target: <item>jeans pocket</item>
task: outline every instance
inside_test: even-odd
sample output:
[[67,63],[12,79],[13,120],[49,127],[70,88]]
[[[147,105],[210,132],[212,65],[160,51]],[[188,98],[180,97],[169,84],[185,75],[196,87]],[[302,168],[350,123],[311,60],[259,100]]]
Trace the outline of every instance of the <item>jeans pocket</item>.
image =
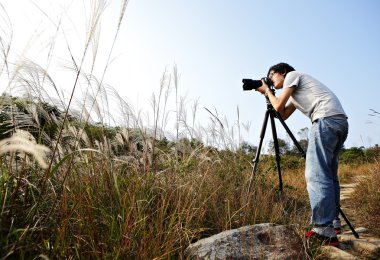
[[332,151],[337,150],[335,149],[340,149],[347,137],[348,131],[348,123],[346,119],[344,118],[324,118],[319,122],[320,124],[320,130],[322,134],[321,136],[322,142],[324,147]]

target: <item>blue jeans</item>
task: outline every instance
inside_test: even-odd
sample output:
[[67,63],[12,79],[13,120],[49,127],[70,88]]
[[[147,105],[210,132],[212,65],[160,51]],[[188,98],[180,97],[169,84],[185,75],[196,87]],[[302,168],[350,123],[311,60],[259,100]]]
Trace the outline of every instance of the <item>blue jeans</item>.
[[340,189],[337,171],[338,173],[339,152],[343,145],[348,133],[348,123],[345,116],[333,116],[319,119],[313,123],[309,135],[309,140],[306,158],[305,174],[308,193],[312,212],[310,224],[314,226],[332,226],[333,219],[338,219],[338,212],[336,208],[340,203]]

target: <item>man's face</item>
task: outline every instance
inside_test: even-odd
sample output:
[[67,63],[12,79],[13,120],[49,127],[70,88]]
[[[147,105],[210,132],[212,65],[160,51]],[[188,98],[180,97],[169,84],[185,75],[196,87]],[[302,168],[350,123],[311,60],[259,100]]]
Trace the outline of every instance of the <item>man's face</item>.
[[284,79],[284,75],[279,73],[280,72],[270,71],[269,76],[269,77],[273,82],[274,87],[277,89],[281,89],[283,87]]

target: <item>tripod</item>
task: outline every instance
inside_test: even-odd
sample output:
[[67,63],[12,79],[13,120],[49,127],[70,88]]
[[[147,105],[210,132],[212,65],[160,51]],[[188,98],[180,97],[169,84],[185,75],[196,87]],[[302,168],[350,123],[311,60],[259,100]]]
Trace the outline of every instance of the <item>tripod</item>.
[[[274,147],[276,163],[277,167],[277,171],[279,179],[279,192],[282,193],[283,187],[281,170],[280,159],[279,145],[278,141],[276,128],[275,123],[275,118],[279,119],[282,125],[290,137],[304,159],[306,159],[306,154],[284,121],[279,113],[275,110],[270,102],[268,97],[266,97],[267,109],[265,113],[263,124],[261,129],[260,138],[259,144],[257,149],[255,158],[253,160],[253,169],[251,174],[247,191],[247,202],[248,200],[252,182],[257,170],[257,168],[259,161],[260,155],[268,121],[270,118],[272,133]],[[350,228],[356,239],[360,237],[344,213],[339,204],[336,208]],[[274,95],[276,90],[271,86],[270,89]]]

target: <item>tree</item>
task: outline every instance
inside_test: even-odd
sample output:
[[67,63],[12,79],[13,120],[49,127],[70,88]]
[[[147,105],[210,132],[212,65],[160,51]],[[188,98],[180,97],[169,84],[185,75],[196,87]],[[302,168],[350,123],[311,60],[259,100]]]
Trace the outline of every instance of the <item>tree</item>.
[[299,136],[301,141],[302,140],[308,140],[309,128],[307,127],[303,127],[305,128],[301,128],[299,132],[297,133]]
[[252,154],[257,152],[257,146],[254,146],[249,143],[245,141],[244,140],[241,144],[240,148],[243,153],[248,154]]
[[[308,140],[304,139],[302,139],[298,141],[299,144],[305,153],[306,153],[308,145]],[[300,154],[300,152],[296,145],[294,143],[292,147],[289,152],[291,154],[297,155],[295,154]]]
[[[300,139],[298,141],[299,144],[305,153],[307,151],[308,143],[309,142],[308,138],[309,132],[309,128],[307,127],[303,127],[305,128],[301,128],[297,133]],[[294,143],[293,145],[289,152],[291,154],[300,154],[300,153],[296,145]]]
[[[284,139],[278,138],[277,137],[279,149],[280,156],[281,155],[285,154],[289,152],[289,145]],[[276,154],[275,153],[274,141],[272,139],[269,143],[269,147],[268,152],[272,154]]]
[[358,163],[362,162],[365,158],[365,149],[362,145],[362,147],[352,147],[346,150],[340,154],[340,160],[345,163]]

